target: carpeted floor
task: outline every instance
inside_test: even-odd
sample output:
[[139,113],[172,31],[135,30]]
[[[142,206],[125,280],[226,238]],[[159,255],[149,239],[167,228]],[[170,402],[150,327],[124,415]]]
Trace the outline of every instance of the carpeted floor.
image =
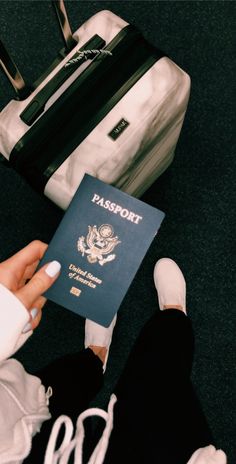
[[[152,278],[153,267],[158,258],[168,256],[176,260],[185,274],[187,285],[187,302],[188,312],[193,322],[196,339],[196,352],[193,373],[193,381],[214,434],[217,446],[226,450],[229,464],[236,464],[236,343],[235,272],[235,208],[236,204],[235,185],[235,140],[233,136],[234,109],[235,57],[233,53],[233,33],[236,15],[236,3],[216,1],[75,1],[66,2],[73,31],[88,18],[101,9],[109,9],[140,28],[147,39],[163,50],[190,75],[192,82],[190,102],[174,160],[170,167],[143,196],[143,200],[165,211],[166,218],[157,237],[150,248],[121,307],[112,345],[104,390],[96,400],[100,405],[104,405],[123,366],[133,343],[141,327],[157,307],[156,296]],[[9,2],[2,0],[0,4],[0,33],[27,81],[33,81],[45,70],[63,44],[57,26],[53,9],[49,1],[18,0]],[[0,163],[0,260],[4,259],[35,238],[49,242],[62,217],[62,212],[48,200],[35,193],[17,173]],[[57,356],[83,347],[83,319],[48,302],[40,328],[17,356],[30,371],[40,367]],[[2,108],[14,94],[2,73],[0,79],[0,104]]]

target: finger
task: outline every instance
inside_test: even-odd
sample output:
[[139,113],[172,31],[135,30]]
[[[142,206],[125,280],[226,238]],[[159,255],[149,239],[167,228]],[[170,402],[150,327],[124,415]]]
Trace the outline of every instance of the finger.
[[47,299],[43,296],[41,296],[37,298],[32,305],[32,307],[30,310],[31,312],[33,307],[34,308],[41,309],[43,309],[44,306],[47,301]]
[[42,310],[37,308],[34,308],[28,313],[32,316],[26,324],[22,331],[23,334],[25,334],[30,331],[34,330],[39,324],[41,319],[42,314]]
[[31,265],[36,261],[42,259],[43,256],[48,246],[47,244],[38,240],[34,240],[21,250],[6,260],[2,264],[3,266],[8,268],[9,270],[17,272],[19,270],[25,269],[27,266]]
[[34,275],[30,281],[24,286],[20,289],[13,293],[20,299],[26,308],[31,308],[34,301],[44,293],[54,282],[58,276],[60,271],[61,266],[59,262],[53,261],[45,265],[36,273]]
[[40,261],[38,260],[35,261],[35,262],[30,265],[27,266],[24,273],[23,278],[24,279],[26,280],[31,279],[36,270],[38,265]]
[[41,320],[42,316],[42,310],[40,309],[38,309],[37,316],[33,319],[31,323],[32,329],[33,330],[35,330],[39,324]]
[[21,279],[19,282],[17,290],[18,289],[19,289],[24,285],[26,284],[27,280],[28,280],[32,277],[35,272],[40,261],[38,260],[31,265],[27,266]]
[[45,297],[41,296],[33,303],[32,307],[29,311],[29,320],[27,324],[25,326],[23,330],[23,333],[28,333],[26,332],[36,329],[39,324],[41,320],[42,314],[42,309],[46,302],[47,301]]
[[[30,311],[34,311],[35,309],[35,313],[33,312],[31,312],[31,314],[33,317],[30,322],[31,324],[31,328],[32,330],[36,329],[40,322],[42,317],[42,308],[39,307],[39,305],[37,305]],[[37,313],[36,311],[37,309]]]
[[[42,316],[42,310],[47,300],[44,296],[40,296],[33,304],[33,309],[37,309],[37,312],[35,312],[35,315],[33,314],[34,317],[32,318],[31,323],[32,330],[34,330],[39,324],[41,320]],[[31,314],[32,317],[32,308],[30,312]]]

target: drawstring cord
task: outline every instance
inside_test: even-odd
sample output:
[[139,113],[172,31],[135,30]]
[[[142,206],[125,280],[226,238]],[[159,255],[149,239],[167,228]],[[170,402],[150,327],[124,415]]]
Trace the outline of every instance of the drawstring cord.
[[[88,464],[102,464],[107,450],[110,436],[113,426],[113,412],[114,406],[117,400],[116,396],[112,393],[107,412],[99,408],[90,408],[80,414],[77,420],[76,428],[74,438],[72,438],[74,429],[71,419],[69,417],[64,415],[59,417],[54,424],[49,440],[44,460],[44,464],[68,464],[72,452],[74,451],[74,464],[82,464],[83,454],[83,445],[85,434],[83,421],[87,418],[93,416],[98,416],[104,419],[106,423],[103,433],[90,457]],[[62,426],[64,426],[65,430],[63,440],[58,450],[55,450],[58,435]]]
[[75,64],[83,58],[86,60],[93,57],[90,55],[97,55],[101,54],[108,55],[112,55],[112,53],[110,51],[101,49],[101,50],[96,49],[92,49],[90,50],[85,50],[77,52],[79,53],[77,57],[71,59],[66,62],[65,67],[71,66],[71,65]]
[[46,404],[48,407],[49,403],[49,400],[50,398],[53,394],[53,390],[51,386],[48,387],[45,397],[46,395]]
[[[73,425],[71,420],[68,416],[62,415],[56,421],[53,426],[52,430],[47,447],[46,453],[45,455],[44,464],[56,464],[60,461],[58,461],[63,454],[64,450],[66,449],[70,442],[73,434]],[[64,425],[65,429],[64,437],[59,449],[55,451],[56,441],[62,425]]]
[[102,464],[108,447],[109,441],[110,436],[113,428],[113,414],[114,406],[117,400],[117,397],[113,394],[112,393],[108,407],[108,411],[106,414],[106,425],[104,429],[103,433],[98,443],[91,456],[88,464]]

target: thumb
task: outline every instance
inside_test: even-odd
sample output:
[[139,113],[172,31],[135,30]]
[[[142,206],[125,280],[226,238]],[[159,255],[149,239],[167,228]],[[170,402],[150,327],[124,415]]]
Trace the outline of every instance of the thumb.
[[45,265],[31,278],[29,282],[20,289],[14,292],[15,296],[20,300],[27,309],[30,309],[35,300],[43,294],[55,281],[59,274],[61,268],[61,264],[57,261],[53,261],[50,263]]

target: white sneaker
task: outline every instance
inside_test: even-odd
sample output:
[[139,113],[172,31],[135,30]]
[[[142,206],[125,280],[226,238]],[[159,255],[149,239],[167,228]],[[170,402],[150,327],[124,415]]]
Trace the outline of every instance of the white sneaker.
[[172,259],[168,258],[163,258],[158,260],[155,266],[154,271],[154,282],[157,290],[158,296],[159,306],[162,311],[166,305],[171,306],[181,306],[186,315],[186,285],[184,277],[180,269],[176,263]]
[[105,372],[108,358],[110,345],[112,340],[113,330],[117,319],[117,315],[115,315],[109,327],[106,328],[86,318],[85,327],[85,337],[84,344],[86,349],[88,346],[93,345],[102,347],[106,347],[107,351],[105,361],[103,365],[103,372]]

